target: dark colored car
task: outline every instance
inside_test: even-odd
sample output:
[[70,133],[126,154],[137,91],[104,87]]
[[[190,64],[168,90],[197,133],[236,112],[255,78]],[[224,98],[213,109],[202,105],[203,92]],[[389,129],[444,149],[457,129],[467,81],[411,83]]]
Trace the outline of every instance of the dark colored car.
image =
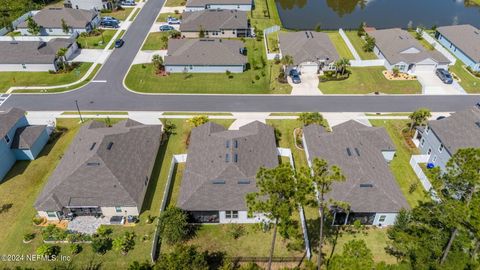
[[108,28],[118,28],[119,26],[120,25],[116,22],[111,20],[106,20],[108,21],[103,21],[99,24],[103,27]]
[[174,27],[169,25],[161,25],[159,28],[159,29],[161,32],[165,32],[169,31],[174,30]]
[[296,69],[292,69],[291,71],[290,69],[290,77],[292,78],[292,82],[295,84],[297,84],[301,83],[300,74]]
[[451,84],[453,83],[453,79],[451,75],[447,70],[443,69],[437,69],[436,71],[436,75],[446,84]]
[[125,43],[123,39],[117,39],[115,42],[115,48],[119,48],[123,46],[124,42]]
[[113,17],[109,16],[106,16],[101,18],[101,22],[112,21],[116,22],[117,24],[121,22],[117,19]]

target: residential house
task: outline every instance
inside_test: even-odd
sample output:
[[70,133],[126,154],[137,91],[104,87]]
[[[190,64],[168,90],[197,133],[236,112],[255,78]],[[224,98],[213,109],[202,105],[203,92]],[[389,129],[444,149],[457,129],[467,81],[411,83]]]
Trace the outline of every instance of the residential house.
[[46,125],[30,125],[25,115],[25,111],[18,108],[12,108],[4,112],[0,112],[0,182],[1,182],[17,160],[34,160],[39,154],[49,139],[49,131]]
[[248,11],[252,10],[254,4],[252,0],[187,0],[185,11],[189,12],[191,11],[195,11],[207,9],[232,9],[237,10]]
[[193,222],[202,223],[253,223],[262,221],[265,217],[260,213],[249,217],[245,198],[247,194],[257,191],[255,177],[260,167],[274,168],[279,165],[279,160],[273,127],[257,121],[241,127],[237,130],[226,130],[223,126],[210,122],[193,129],[190,138],[185,170],[183,176],[177,206],[187,211],[190,215]]
[[246,12],[244,11],[230,10],[200,10],[202,11],[188,12],[184,12],[182,15],[182,21],[180,26],[180,30],[183,36],[189,38],[199,38],[202,32],[203,34],[203,38],[230,38],[245,37],[249,36],[249,25]]
[[40,216],[52,220],[62,219],[66,216],[98,216],[115,217],[138,216],[141,211],[144,198],[155,162],[160,143],[162,129],[161,125],[145,125],[130,119],[128,119],[109,127],[103,122],[92,121],[82,126],[68,149],[48,181],[34,205]]
[[451,63],[443,54],[436,50],[428,50],[414,37],[406,31],[399,28],[392,28],[394,29],[373,30],[366,33],[375,38],[375,43],[374,52],[378,58],[386,60],[385,65],[386,69],[390,71],[394,68],[398,68],[398,71],[413,74],[420,72],[434,72],[439,68],[448,69],[448,65]]
[[443,170],[450,159],[459,149],[466,148],[480,148],[480,107],[472,107],[466,110],[457,112],[448,117],[438,120],[434,120],[428,121],[427,126],[418,128],[414,137],[422,154],[429,155],[428,163],[431,163],[439,167]]
[[335,183],[326,198],[348,203],[349,211],[338,207],[330,209],[334,216],[334,225],[351,224],[357,220],[366,225],[386,226],[393,225],[400,210],[410,208],[390,170],[388,163],[393,159],[395,152],[395,147],[384,128],[366,126],[356,121],[352,120],[333,127],[333,132],[327,132],[321,125],[309,125],[304,128],[303,143],[310,167],[314,158],[324,159],[331,165],[338,165],[346,177],[346,181]]
[[324,70],[330,70],[334,69],[334,63],[340,58],[332,42],[326,33],[306,31],[300,32],[282,32],[278,34],[279,40],[279,47],[282,58],[289,54],[293,59],[293,65],[303,73],[317,73]]
[[[71,35],[74,33],[79,33],[88,32],[97,27],[100,22],[100,17],[97,11],[93,10],[89,10],[65,8],[47,8],[41,10],[35,14],[32,18],[40,27],[40,36],[54,36]],[[23,35],[32,35],[28,30],[28,19],[17,26],[17,30]],[[67,34],[65,33],[62,24],[62,19],[70,29]]]
[[472,25],[454,25],[448,26],[438,27],[435,34],[436,39],[449,50],[467,66],[471,68],[472,70],[480,72],[480,30]]
[[216,39],[170,39],[168,42],[168,52],[164,59],[165,68],[167,72],[176,73],[183,73],[187,72],[194,73],[224,73],[227,71],[234,73],[240,73],[245,70],[247,62],[247,58],[244,54],[244,43],[238,40]]
[[[78,48],[77,43],[72,39],[66,39],[56,38],[47,42],[43,41],[0,41],[0,62],[0,71],[32,71],[36,72],[41,71],[57,71],[61,66],[61,61],[68,60]],[[57,52],[63,48],[67,49],[63,60],[57,56]]]
[[113,8],[116,1],[102,0],[64,0],[64,7],[67,8],[79,9],[88,10],[95,10],[99,11],[104,10],[109,10]]

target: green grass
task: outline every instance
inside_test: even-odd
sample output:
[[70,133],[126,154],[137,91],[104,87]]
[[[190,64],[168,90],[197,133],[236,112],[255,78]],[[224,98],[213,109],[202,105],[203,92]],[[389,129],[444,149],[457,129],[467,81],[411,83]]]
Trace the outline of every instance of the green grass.
[[277,53],[279,52],[278,39],[278,32],[274,32],[267,35],[267,37],[268,49],[269,53]]
[[179,19],[181,19],[182,15],[179,13],[180,14],[172,13],[160,13],[160,14],[157,19],[157,22],[166,22],[168,17],[168,16],[173,17]]
[[139,8],[135,10],[133,15],[130,17],[129,21],[134,21],[136,17],[139,13],[141,10],[140,8]]
[[415,37],[417,37],[416,34],[417,32],[414,30],[410,31],[408,31],[412,37],[416,39],[425,49],[432,51],[435,49],[434,46],[429,43],[423,38],[419,40]]
[[[92,63],[79,63],[78,68],[77,66],[78,76],[76,71],[72,71],[67,73],[51,74],[47,72],[0,72],[0,92],[6,92],[10,87],[19,86],[51,86],[67,84],[72,83],[78,80],[83,77],[89,68],[91,67]],[[27,90],[27,92],[35,92],[38,90]],[[19,90],[14,92],[20,92]]]
[[81,48],[86,49],[104,49],[116,33],[116,30],[104,30],[102,29],[98,31],[101,31],[103,34],[103,38],[102,35],[94,36],[80,36],[77,38],[77,42]]
[[217,116],[232,116],[232,113],[226,112],[165,112],[161,115],[182,115],[180,116],[189,115],[193,116],[198,115]]
[[463,63],[458,58],[455,64],[449,68],[449,71],[455,73],[461,80],[460,85],[464,88],[466,92],[471,93],[480,93],[480,78],[478,78],[473,75],[464,68]]
[[[288,84],[280,84],[277,80],[280,65],[276,65],[271,61],[266,62],[266,66],[262,66],[260,59],[265,59],[263,42],[259,42],[248,38],[245,42],[248,52],[248,60],[252,68],[249,69],[242,73],[232,73],[230,78],[224,73],[191,73],[187,74],[179,73],[173,73],[167,76],[157,76],[154,69],[153,64],[133,65],[126,79],[126,85],[131,89],[135,91],[150,93],[200,93],[223,94],[289,94],[292,87]],[[257,66],[257,69],[252,67]],[[146,43],[143,49],[146,47]]]
[[186,4],[186,0],[167,0],[167,2],[165,4],[166,7],[171,7],[184,6]]
[[346,44],[342,37],[340,35],[338,31],[334,31],[336,32],[327,32],[328,35],[330,39],[334,45],[340,57],[352,60],[354,59],[353,55]]
[[421,86],[419,82],[415,80],[409,81],[395,81],[387,80],[381,72],[386,68],[382,67],[352,67],[348,69],[352,71],[352,73],[348,79],[337,81],[320,82],[319,87],[324,94],[366,94],[376,92],[391,94],[416,94],[421,93]]
[[[415,148],[410,148],[406,142],[402,134],[402,129],[406,127],[409,121],[407,120],[369,120],[375,126],[384,127],[390,136],[396,147],[396,152],[395,157],[390,164],[390,168],[398,183],[402,192],[410,206],[413,207],[417,205],[419,201],[424,201],[429,200],[428,196],[426,195],[420,182],[409,163],[412,154],[418,154],[418,150]],[[415,191],[411,194],[409,191],[410,186],[415,183],[418,185]]]
[[282,26],[282,24],[278,12],[276,8],[275,0],[259,0],[255,2],[254,9],[250,12],[248,14],[252,27],[253,25],[257,29],[262,30],[266,28],[270,27],[274,25]]
[[[68,87],[64,87],[51,89],[41,89],[29,90],[27,89],[15,90],[14,93],[56,93],[63,92],[79,88],[87,84],[94,78],[101,67],[102,66],[101,64],[97,64],[91,74],[83,81],[77,84]],[[84,76],[81,73],[81,77],[80,75],[77,80]]]
[[101,16],[110,16],[115,18],[121,21],[125,21],[130,14],[133,10],[134,9],[130,7],[128,8],[124,8],[121,10],[112,11],[106,12],[101,12]]
[[362,60],[369,60],[378,59],[374,53],[372,52],[366,52],[363,50],[363,46],[365,42],[362,38],[358,37],[357,32],[355,31],[345,31],[345,33]]
[[[128,115],[128,112],[123,112],[113,111],[109,112],[103,111],[81,111],[81,114],[84,115]],[[74,111],[66,111],[68,112],[64,112],[60,115],[78,115],[78,112]]]
[[381,114],[373,113],[367,113],[364,115],[369,116],[408,116],[411,114],[409,113],[379,113]]
[[167,49],[168,40],[164,40],[163,36],[168,38],[168,32],[155,32],[149,34],[142,48],[142,50],[158,50]]

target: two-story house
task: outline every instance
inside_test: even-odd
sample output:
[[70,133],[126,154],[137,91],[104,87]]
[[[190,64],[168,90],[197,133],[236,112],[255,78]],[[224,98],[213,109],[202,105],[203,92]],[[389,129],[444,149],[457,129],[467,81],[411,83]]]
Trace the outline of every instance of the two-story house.
[[1,182],[8,172],[17,160],[33,160],[36,158],[47,142],[49,138],[49,133],[46,125],[30,125],[25,115],[25,111],[17,108],[11,108],[11,109],[0,114],[0,180]]

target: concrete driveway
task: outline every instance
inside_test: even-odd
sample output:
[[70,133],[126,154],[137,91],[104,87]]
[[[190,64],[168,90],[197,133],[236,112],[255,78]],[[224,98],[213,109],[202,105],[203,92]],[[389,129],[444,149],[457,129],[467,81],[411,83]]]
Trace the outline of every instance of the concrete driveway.
[[318,74],[312,73],[302,73],[300,76],[301,80],[301,84],[294,84],[292,81],[290,76],[287,78],[288,82],[292,87],[292,90],[291,95],[322,95],[322,94],[318,88],[319,81]]
[[467,94],[464,90],[455,80],[453,84],[446,84],[442,82],[434,72],[417,72],[416,75],[418,79],[422,86],[422,93],[426,95],[452,95]]
[[74,62],[95,62],[103,64],[107,59],[108,58],[112,51],[113,50],[95,49],[79,49],[73,54],[72,55],[68,60]]

